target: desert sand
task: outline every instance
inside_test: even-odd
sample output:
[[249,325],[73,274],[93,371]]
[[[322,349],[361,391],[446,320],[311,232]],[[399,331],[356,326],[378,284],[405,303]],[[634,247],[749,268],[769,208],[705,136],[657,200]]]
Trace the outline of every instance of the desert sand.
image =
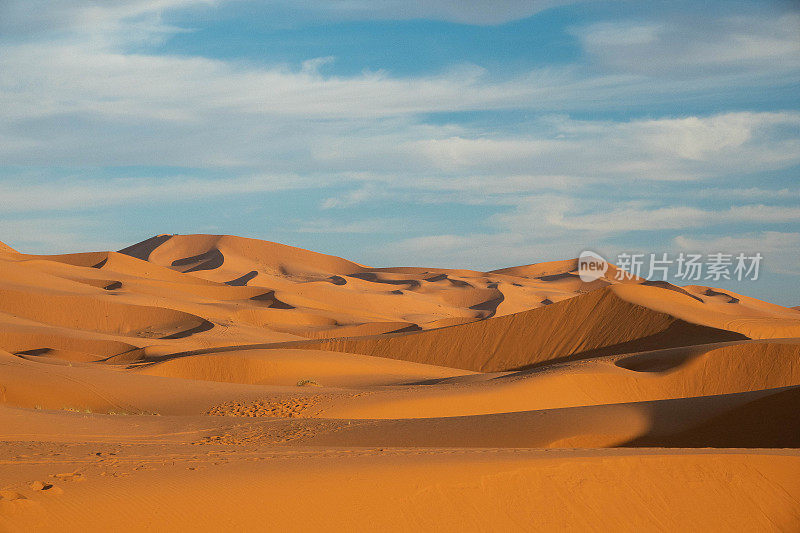
[[170,531],[174,530],[379,531],[800,531],[800,312],[714,287],[673,285],[639,278],[618,282],[613,265],[604,277],[587,284],[577,276],[577,259],[535,264],[490,271],[418,267],[374,268],[343,259],[266,241],[218,235],[160,235],[118,251],[33,256],[0,245],[0,531]]

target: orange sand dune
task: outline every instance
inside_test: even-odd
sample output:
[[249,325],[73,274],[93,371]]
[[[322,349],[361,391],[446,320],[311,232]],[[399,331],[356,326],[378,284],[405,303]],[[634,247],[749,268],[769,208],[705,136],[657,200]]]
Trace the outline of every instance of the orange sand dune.
[[0,242],[0,253],[7,254],[11,254],[18,253],[18,252],[9,246],[2,242]]
[[[371,268],[342,259],[275,243],[229,236],[197,235],[161,235],[125,249],[121,253],[198,277],[236,285],[261,286],[276,290],[279,297],[284,290],[288,303],[333,311],[347,309],[360,314],[366,312],[383,319],[389,312],[395,320],[416,322],[420,325],[454,317],[481,318],[541,306],[546,301],[557,301],[611,281],[603,280],[590,284],[581,283],[574,273],[578,267],[576,261],[567,261],[549,268],[538,277],[510,275],[501,271],[486,273],[469,270],[430,268]],[[559,277],[559,273],[573,280],[566,286]]]
[[[514,369],[546,362],[594,356],[604,353],[641,351],[647,349],[743,339],[748,338],[737,332],[719,329],[687,321],[620,298],[614,288],[604,288],[545,307],[472,323],[417,333],[365,338],[347,338],[292,344],[298,346],[381,356],[486,372]],[[655,288],[656,292],[672,296],[669,291]],[[637,286],[633,288],[649,291],[652,287]]]
[[281,244],[221,235],[160,235],[121,250],[34,256],[0,246],[0,530],[116,531],[127,530],[341,530],[794,531],[800,521],[800,312],[713,287],[676,285],[637,278],[619,282],[612,264],[604,277],[587,284],[579,279],[576,259],[504,268],[488,272],[456,268],[374,267]]

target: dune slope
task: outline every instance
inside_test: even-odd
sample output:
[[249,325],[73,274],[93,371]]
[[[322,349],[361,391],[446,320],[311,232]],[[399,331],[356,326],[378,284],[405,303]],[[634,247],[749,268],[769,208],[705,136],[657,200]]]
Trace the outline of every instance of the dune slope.
[[623,300],[611,288],[604,288],[545,307],[478,322],[416,333],[365,338],[344,338],[301,343],[302,348],[318,347],[322,349],[389,357],[485,372],[502,371],[571,358],[582,358],[617,352],[632,352],[652,349],[745,339],[743,334],[693,323]]

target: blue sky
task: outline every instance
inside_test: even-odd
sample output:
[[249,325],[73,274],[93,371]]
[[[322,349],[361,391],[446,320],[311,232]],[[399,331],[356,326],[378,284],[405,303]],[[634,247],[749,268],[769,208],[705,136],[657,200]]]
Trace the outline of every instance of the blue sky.
[[453,266],[483,269],[573,257],[588,247],[613,259],[621,252],[762,252],[764,271],[759,282],[705,282],[780,303],[800,306],[800,10],[796,2],[492,1],[283,1],[135,0],[108,2],[85,0],[7,0],[0,5],[0,239],[24,252],[43,253],[119,248],[158,233],[227,233],[272,240],[338,255],[367,264]]

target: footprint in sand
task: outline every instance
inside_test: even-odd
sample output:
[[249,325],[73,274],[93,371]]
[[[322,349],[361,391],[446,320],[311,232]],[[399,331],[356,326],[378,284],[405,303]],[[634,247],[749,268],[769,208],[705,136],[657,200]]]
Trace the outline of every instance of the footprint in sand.
[[63,481],[75,481],[77,482],[86,480],[80,473],[74,472],[69,473],[61,473],[50,475],[53,477]]
[[9,490],[0,490],[0,502],[6,502],[19,501],[28,500],[25,496],[15,491]]
[[4,516],[7,512],[12,514],[18,512],[21,507],[35,505],[35,502],[18,492],[10,490],[0,490],[0,516]]
[[63,489],[54,485],[53,484],[41,481],[33,481],[29,486],[31,490],[41,492],[46,492],[50,494],[63,494]]

